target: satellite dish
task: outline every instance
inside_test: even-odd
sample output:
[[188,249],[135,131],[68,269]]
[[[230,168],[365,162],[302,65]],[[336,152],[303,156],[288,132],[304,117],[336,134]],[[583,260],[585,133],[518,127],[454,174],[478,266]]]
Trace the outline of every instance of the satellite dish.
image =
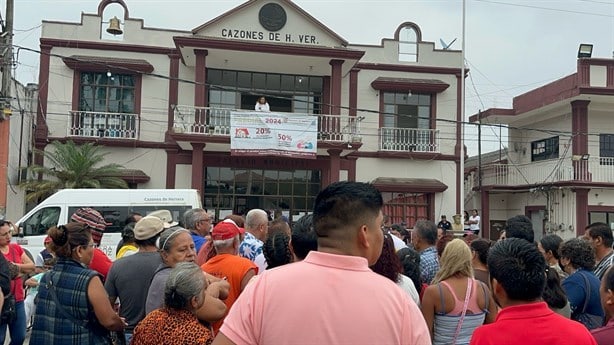
[[449,44],[446,44],[444,40],[440,38],[440,42],[442,46],[443,50],[448,50],[457,39],[458,38],[453,39]]

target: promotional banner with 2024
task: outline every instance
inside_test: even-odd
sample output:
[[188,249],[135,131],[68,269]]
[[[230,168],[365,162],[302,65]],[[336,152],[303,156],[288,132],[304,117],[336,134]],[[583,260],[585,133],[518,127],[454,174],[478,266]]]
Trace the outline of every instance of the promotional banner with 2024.
[[318,120],[316,116],[294,114],[251,112],[231,112],[231,155],[247,155],[280,156],[315,159],[317,151],[317,126]]

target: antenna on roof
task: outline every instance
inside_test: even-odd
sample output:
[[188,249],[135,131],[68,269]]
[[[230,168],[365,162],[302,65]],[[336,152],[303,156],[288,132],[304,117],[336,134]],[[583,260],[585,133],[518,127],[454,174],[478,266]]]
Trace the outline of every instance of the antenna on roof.
[[440,42],[442,46],[443,50],[448,50],[457,39],[458,38],[454,38],[449,44],[446,44],[444,40],[440,38]]

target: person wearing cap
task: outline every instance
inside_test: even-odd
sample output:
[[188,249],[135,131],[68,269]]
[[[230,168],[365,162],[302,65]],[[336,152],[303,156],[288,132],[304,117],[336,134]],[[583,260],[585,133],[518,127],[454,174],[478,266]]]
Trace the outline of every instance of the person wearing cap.
[[120,302],[119,314],[125,318],[128,325],[125,330],[126,343],[130,341],[134,327],[145,317],[145,306],[147,294],[145,294],[156,271],[162,262],[155,243],[164,229],[164,223],[160,218],[153,216],[146,216],[137,222],[133,230],[135,243],[138,249],[137,253],[116,260],[112,265],[104,285],[108,295],[110,303],[114,305],[117,297]]
[[313,224],[318,237],[318,250],[309,252],[305,260],[269,270],[251,283],[232,307],[213,343],[217,345],[226,344],[430,344],[430,334],[419,308],[404,291],[393,282],[369,269],[378,259],[383,247],[382,215],[383,199],[381,194],[372,184],[346,181],[333,183],[320,192],[316,198],[313,211]]
[[[250,279],[258,273],[258,268],[252,261],[238,255],[239,247],[241,243],[240,236],[245,232],[243,228],[238,227],[232,220],[226,219],[216,225],[211,232],[211,237],[216,254],[204,264],[201,266],[202,270],[218,278],[227,279],[230,285],[230,290],[228,296],[224,301],[228,310],[229,310],[246,286]],[[215,334],[223,322],[223,319],[213,324]]]
[[107,226],[112,224],[106,222],[103,216],[99,212],[92,208],[80,208],[71,216],[70,221],[73,222],[77,222],[85,225],[91,232],[92,239],[94,243],[94,248],[93,257],[89,265],[89,268],[101,274],[104,281],[112,264],[112,262],[106,254],[99,248],[103,234]]

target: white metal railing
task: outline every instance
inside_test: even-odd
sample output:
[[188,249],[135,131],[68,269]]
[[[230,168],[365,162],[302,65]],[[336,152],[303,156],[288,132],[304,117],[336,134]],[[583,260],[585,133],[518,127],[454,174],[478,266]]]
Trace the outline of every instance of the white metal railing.
[[523,164],[494,164],[486,166],[482,168],[482,185],[526,185],[548,183],[559,181],[566,181],[573,180],[574,172],[570,159],[566,159],[565,161],[553,160]]
[[572,161],[568,156],[562,160],[557,159],[545,161],[523,164],[490,164],[482,167],[482,185],[527,185],[549,183],[561,181],[604,182],[610,182],[614,181],[614,158],[596,158],[588,160],[584,160]]
[[68,136],[87,137],[96,137],[126,139],[137,139],[139,131],[139,119],[138,114],[117,113],[113,113],[86,111],[70,111],[70,115],[68,130]]
[[396,128],[386,127],[382,127],[380,130],[380,151],[413,152],[439,152],[440,148],[440,139],[439,130],[435,129]]
[[598,157],[596,158],[591,158],[589,161],[589,168],[591,173],[591,177],[592,181],[599,182],[614,182],[614,157]]
[[[247,111],[224,108],[200,107],[177,105],[174,109],[174,119],[173,130],[175,133],[198,134],[230,136],[230,120],[231,112],[236,111]],[[346,115],[322,115],[314,114],[318,119],[318,139],[326,141],[347,142],[352,142],[361,141],[360,132],[360,123],[363,118]]]

